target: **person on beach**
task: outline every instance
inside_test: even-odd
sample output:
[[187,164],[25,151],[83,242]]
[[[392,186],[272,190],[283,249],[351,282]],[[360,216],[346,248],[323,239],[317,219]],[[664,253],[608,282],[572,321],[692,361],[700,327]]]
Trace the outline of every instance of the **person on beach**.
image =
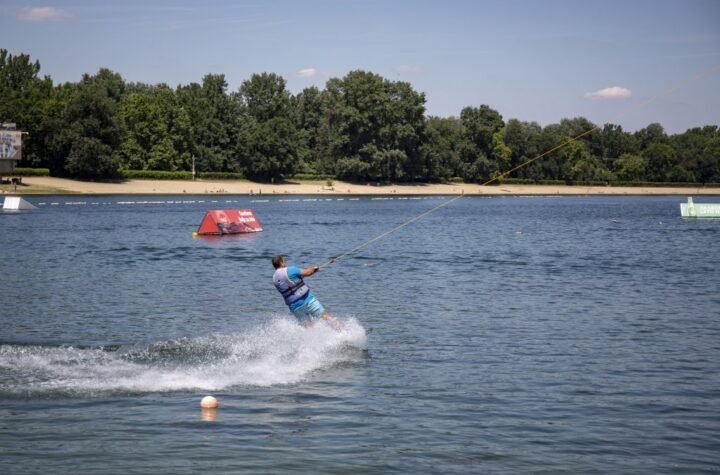
[[311,327],[316,319],[321,318],[328,322],[335,330],[340,328],[339,322],[327,312],[317,298],[311,293],[309,288],[302,279],[320,271],[318,266],[303,269],[293,266],[287,267],[283,256],[277,255],[272,257],[272,263],[275,269],[273,277],[273,283],[282,296],[289,308],[300,324],[306,327]]

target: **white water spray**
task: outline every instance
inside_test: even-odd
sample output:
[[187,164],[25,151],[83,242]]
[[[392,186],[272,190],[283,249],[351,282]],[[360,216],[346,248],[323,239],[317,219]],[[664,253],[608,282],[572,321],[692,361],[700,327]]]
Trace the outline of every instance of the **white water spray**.
[[182,391],[187,390],[219,391],[236,386],[266,386],[292,384],[311,378],[315,372],[362,359],[367,342],[365,330],[354,318],[344,321],[342,331],[336,331],[322,322],[309,329],[305,329],[289,318],[278,318],[238,334],[203,336],[160,342],[149,345],[124,347],[111,351],[101,348],[78,348],[70,346],[0,345],[0,394],[20,396],[67,395],[84,397],[109,393]]

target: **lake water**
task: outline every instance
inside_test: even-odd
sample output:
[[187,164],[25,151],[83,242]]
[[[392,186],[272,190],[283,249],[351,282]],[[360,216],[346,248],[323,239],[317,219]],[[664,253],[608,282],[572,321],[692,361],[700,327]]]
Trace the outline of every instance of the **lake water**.
[[[340,333],[319,324],[309,331],[296,325],[271,283],[271,255],[285,253],[291,265],[318,265],[447,200],[442,197],[252,197],[206,196],[28,196],[38,210],[0,214],[0,248],[3,274],[0,297],[0,474],[88,473],[99,474],[280,473],[717,473],[720,461],[720,220],[683,220],[679,216],[680,197],[465,197],[318,272],[307,281],[326,308],[345,323]],[[207,209],[252,207],[265,230],[261,234],[191,239]],[[201,412],[198,401],[211,393],[221,404],[215,413]]]

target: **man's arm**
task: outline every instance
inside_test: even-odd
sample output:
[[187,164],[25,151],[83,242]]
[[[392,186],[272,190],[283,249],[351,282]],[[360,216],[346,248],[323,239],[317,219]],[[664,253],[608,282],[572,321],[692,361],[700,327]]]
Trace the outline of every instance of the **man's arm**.
[[312,275],[316,272],[319,271],[319,266],[315,266],[309,268],[301,269],[300,276],[304,278]]

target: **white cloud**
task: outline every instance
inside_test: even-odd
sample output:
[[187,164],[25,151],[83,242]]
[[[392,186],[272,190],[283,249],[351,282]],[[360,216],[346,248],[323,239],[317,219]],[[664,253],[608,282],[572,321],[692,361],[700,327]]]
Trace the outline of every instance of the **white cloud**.
[[596,99],[600,100],[609,99],[626,99],[632,97],[632,90],[623,87],[615,86],[602,89],[592,92],[585,93],[584,97],[588,99]]
[[303,77],[307,78],[314,77],[317,73],[316,69],[314,68],[306,68],[298,71],[297,74],[298,77]]
[[53,7],[24,7],[20,13],[20,19],[25,21],[34,22],[42,22],[63,20],[70,17],[72,15],[61,9]]
[[396,67],[396,72],[401,73],[418,73],[422,70],[419,67],[410,65],[400,65]]

